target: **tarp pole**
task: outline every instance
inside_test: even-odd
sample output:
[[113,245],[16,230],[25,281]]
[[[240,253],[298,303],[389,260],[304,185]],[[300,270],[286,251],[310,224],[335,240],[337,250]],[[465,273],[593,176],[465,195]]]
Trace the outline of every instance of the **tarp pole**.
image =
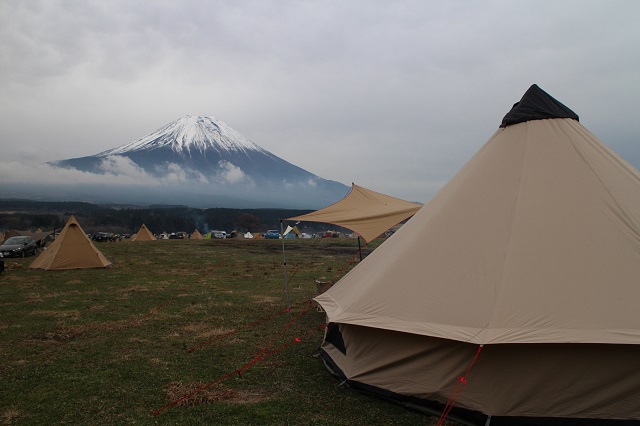
[[284,234],[283,221],[281,218],[280,223],[280,227],[282,243],[283,264],[284,276],[284,284],[286,296],[286,304],[288,308],[290,304],[288,285],[287,266],[286,261],[285,244],[284,239],[285,241]]

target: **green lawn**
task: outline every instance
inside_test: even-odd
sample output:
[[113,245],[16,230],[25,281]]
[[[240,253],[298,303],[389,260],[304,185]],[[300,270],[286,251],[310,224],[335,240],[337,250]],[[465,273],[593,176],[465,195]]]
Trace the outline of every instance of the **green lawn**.
[[[320,360],[313,356],[321,342],[325,315],[307,302],[316,292],[314,279],[339,277],[357,249],[356,239],[286,240],[291,311],[286,313],[281,240],[178,240],[143,242],[100,243],[96,245],[115,266],[104,270],[37,271],[26,268],[33,258],[5,260],[8,269],[0,275],[0,424],[125,424],[316,425],[423,425],[436,424],[433,418],[348,389],[329,374]],[[224,377],[229,376],[175,405],[167,405]],[[264,358],[249,364],[263,351]],[[241,374],[232,373],[249,365]]]

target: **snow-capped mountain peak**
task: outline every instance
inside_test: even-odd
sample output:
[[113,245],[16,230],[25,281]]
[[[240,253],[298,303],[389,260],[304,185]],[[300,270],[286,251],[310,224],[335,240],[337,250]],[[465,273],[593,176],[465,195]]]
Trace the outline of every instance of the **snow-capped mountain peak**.
[[[117,199],[124,200],[126,196],[136,194],[153,203],[213,204],[218,197],[239,197],[247,201],[245,205],[280,206],[311,206],[316,208],[335,202],[350,189],[341,183],[321,178],[273,154],[257,145],[223,122],[211,116],[185,116],[134,142],[93,155],[50,162],[53,167],[71,169],[128,182],[126,186],[119,186]],[[151,193],[160,194],[161,198],[151,197]],[[140,184],[129,186],[132,180]]]
[[256,151],[265,152],[262,148],[245,137],[223,122],[211,116],[185,116],[173,122],[138,140],[123,146],[102,152],[98,156],[105,157],[111,155],[118,155],[140,151],[151,150],[163,147],[168,148],[177,153],[189,154],[193,151],[204,152],[211,149],[221,153]]

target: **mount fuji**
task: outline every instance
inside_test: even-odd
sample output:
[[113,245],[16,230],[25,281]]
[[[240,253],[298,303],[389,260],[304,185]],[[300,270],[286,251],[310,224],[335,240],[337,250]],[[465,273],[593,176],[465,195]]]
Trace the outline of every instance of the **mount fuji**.
[[[350,189],[346,185],[320,177],[288,162],[257,145],[223,122],[211,116],[185,116],[134,142],[93,155],[50,162],[51,166],[62,169],[74,169],[81,172],[112,177],[122,175],[133,178],[133,182],[115,187],[106,183],[90,198],[95,202],[162,204],[185,204],[195,207],[247,207],[319,208],[335,202],[344,196]],[[85,189],[85,199],[88,193]]]

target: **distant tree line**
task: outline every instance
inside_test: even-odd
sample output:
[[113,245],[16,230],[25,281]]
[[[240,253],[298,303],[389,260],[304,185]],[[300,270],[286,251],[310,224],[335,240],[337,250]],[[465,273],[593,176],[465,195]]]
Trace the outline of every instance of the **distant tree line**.
[[[197,229],[202,232],[214,230],[263,232],[269,229],[279,229],[280,219],[308,213],[313,210],[267,209],[241,209],[221,208],[199,209],[182,206],[151,206],[145,209],[133,206],[104,206],[81,202],[46,202],[27,200],[5,200],[0,200],[0,232],[10,229],[25,230],[51,230],[63,227],[70,215],[74,215],[85,231],[91,233],[100,231],[118,233],[135,233],[143,223],[154,233],[183,231],[189,233]],[[324,225],[316,224],[309,224],[309,228],[321,230]]]

